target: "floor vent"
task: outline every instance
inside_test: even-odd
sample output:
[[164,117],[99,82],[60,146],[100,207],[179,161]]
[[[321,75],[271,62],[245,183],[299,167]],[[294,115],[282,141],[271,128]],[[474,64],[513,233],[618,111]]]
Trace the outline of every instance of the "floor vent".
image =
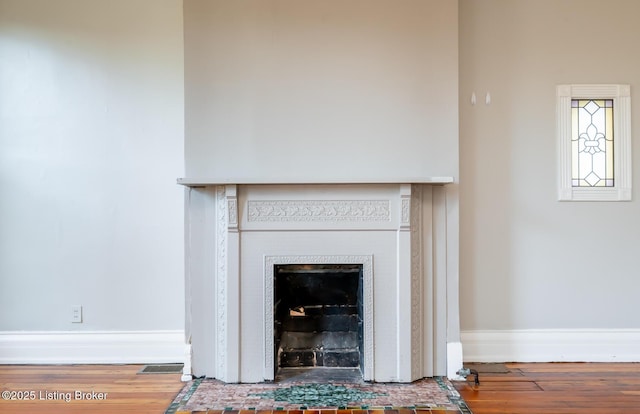
[[156,364],[152,365],[147,365],[142,368],[137,374],[171,374],[182,373],[183,364]]

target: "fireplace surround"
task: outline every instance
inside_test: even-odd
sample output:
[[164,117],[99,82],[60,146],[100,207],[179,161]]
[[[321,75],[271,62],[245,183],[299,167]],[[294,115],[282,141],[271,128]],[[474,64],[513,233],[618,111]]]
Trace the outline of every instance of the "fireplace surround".
[[[357,363],[364,380],[383,382],[407,382],[434,375],[448,375],[461,364],[461,351],[448,335],[448,328],[457,316],[457,292],[448,288],[447,251],[447,200],[446,185],[452,180],[444,178],[403,182],[332,183],[328,184],[281,183],[227,183],[179,180],[186,187],[186,310],[187,360],[184,377],[205,375],[227,382],[258,382],[274,380],[283,349],[277,307],[283,303],[277,292],[285,286],[277,274],[308,269],[325,270],[340,265],[343,272],[359,268],[355,306],[348,297],[344,303],[316,303],[319,298],[309,298],[308,304],[286,302],[286,312],[293,318],[309,313],[356,312],[357,318],[344,317],[345,323],[355,323],[342,364]],[[289,361],[295,365],[328,360],[330,365],[336,365],[334,351],[324,351],[325,345],[336,342],[336,332],[317,336],[301,334],[287,339],[293,343],[311,343],[308,348],[292,346],[283,351],[296,350]],[[355,336],[358,346],[350,345]]]

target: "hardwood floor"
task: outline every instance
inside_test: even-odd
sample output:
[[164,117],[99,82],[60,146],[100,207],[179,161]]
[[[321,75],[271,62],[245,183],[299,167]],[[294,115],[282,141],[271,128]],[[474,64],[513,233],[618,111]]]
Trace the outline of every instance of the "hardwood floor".
[[503,370],[491,363],[485,366],[485,371],[507,371],[505,372],[483,372],[482,364],[475,365],[480,373],[480,386],[475,386],[471,376],[468,382],[456,382],[456,387],[474,414],[551,414],[565,414],[574,413],[587,414],[640,413],[640,364],[614,363],[561,363],[535,364],[514,363],[502,364]]
[[[0,402],[0,414],[43,413],[90,413],[94,414],[106,413],[125,414],[130,413],[163,414],[183,385],[180,379],[180,374],[136,374],[144,367],[140,365],[87,365],[65,366],[28,366],[0,365],[0,392],[3,392]],[[16,393],[12,396],[25,398],[24,392],[30,400],[6,400],[6,391]],[[76,391],[83,393],[78,395]]]
[[[571,413],[588,414],[640,413],[640,364],[604,364],[582,363],[527,364],[515,363],[501,365],[479,365],[481,385],[475,387],[470,376],[468,382],[456,382],[456,387],[474,414],[567,414]],[[0,399],[0,413],[98,413],[164,413],[183,385],[178,374],[136,374],[143,366],[136,365],[22,366],[0,365],[0,391],[33,392],[34,401]],[[76,399],[76,391],[87,393],[92,397],[99,398],[102,392],[104,399]],[[69,402],[65,401],[70,392]]]

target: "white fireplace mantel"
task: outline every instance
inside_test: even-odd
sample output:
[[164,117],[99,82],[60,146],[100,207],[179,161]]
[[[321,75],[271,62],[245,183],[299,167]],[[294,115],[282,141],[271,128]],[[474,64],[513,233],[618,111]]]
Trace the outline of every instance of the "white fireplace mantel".
[[211,177],[205,178],[200,177],[178,178],[176,183],[189,187],[194,187],[231,184],[236,185],[260,185],[264,184],[273,185],[298,185],[331,184],[400,184],[404,183],[413,184],[423,184],[440,185],[454,183],[454,177],[443,176],[441,177],[410,177],[399,179],[378,178],[354,180],[355,179],[325,180],[313,181],[305,180],[297,181],[290,178],[281,180],[242,179],[222,178],[215,178]]
[[250,180],[179,179],[178,183],[186,186],[186,333],[191,352],[184,374],[217,378],[227,382],[258,382],[273,379],[272,310],[273,263],[328,263],[338,259],[350,263],[357,261],[365,263],[370,301],[366,326],[364,379],[381,382],[407,382],[432,375],[447,375],[462,362],[461,355],[448,355],[457,352],[456,340],[448,337],[453,321],[459,318],[457,307],[457,277],[448,267],[447,193],[445,184],[453,182],[452,176],[404,180],[378,180],[305,183]]

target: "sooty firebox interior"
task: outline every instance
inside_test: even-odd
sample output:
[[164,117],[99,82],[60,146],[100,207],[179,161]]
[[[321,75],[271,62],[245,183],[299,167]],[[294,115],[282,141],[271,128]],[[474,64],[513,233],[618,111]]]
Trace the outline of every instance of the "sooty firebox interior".
[[276,354],[275,366],[279,368],[300,367],[351,368],[363,369],[363,266],[358,264],[297,264],[293,265],[274,265],[275,291],[274,327]]

